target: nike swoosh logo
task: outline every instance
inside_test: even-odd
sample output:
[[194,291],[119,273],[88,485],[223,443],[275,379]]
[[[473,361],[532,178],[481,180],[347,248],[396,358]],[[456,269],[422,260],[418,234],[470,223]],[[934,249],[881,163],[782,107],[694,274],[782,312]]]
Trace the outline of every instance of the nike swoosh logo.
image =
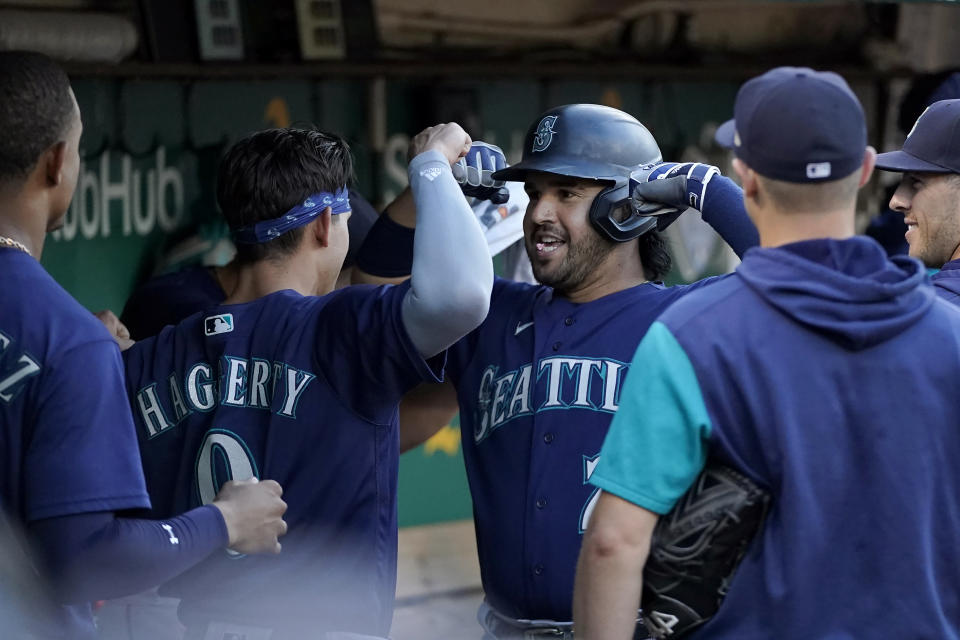
[[518,324],[515,331],[515,335],[519,335],[520,333],[534,324],[534,322],[529,322],[527,323],[518,323]]

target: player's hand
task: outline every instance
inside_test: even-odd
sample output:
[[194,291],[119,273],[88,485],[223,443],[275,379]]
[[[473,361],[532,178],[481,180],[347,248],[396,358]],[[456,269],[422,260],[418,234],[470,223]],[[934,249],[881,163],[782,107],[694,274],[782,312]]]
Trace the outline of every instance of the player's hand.
[[688,207],[702,211],[707,185],[714,175],[720,172],[715,166],[700,163],[660,163],[638,169],[631,174],[630,185],[630,193],[639,212],[644,215],[658,216],[658,230],[662,230],[671,223]]
[[416,156],[427,151],[434,150],[440,151],[452,165],[465,155],[470,148],[472,141],[469,135],[457,123],[444,123],[424,129],[412,139],[408,148],[408,160],[412,160]]
[[281,518],[288,507],[281,498],[282,489],[278,483],[272,480],[259,481],[253,478],[248,480],[230,481],[224,484],[212,503],[216,507],[220,509],[227,527],[229,538],[228,547],[232,550],[243,554],[264,553],[280,553],[281,547],[278,538],[286,533],[288,524]]
[[118,344],[122,352],[134,344],[134,342],[131,338],[127,328],[111,310],[108,309],[93,313],[102,322]]
[[461,186],[462,191],[466,196],[490,201],[497,205],[506,203],[509,198],[509,192],[504,186],[504,182],[492,178],[493,173],[506,167],[506,161],[505,156],[499,147],[478,140],[471,145],[467,154],[452,165],[453,176]]

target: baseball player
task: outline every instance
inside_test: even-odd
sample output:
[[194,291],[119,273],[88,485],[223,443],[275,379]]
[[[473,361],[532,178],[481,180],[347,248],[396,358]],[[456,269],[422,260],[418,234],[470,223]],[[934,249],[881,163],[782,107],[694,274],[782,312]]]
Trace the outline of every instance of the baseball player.
[[[47,618],[28,622],[37,637],[96,638],[89,600],[129,594],[171,578],[227,544],[247,553],[278,551],[285,507],[276,482],[230,484],[208,505],[159,521],[116,517],[118,510],[149,508],[128,403],[125,396],[120,352],[105,327],[55,282],[39,264],[46,232],[61,226],[75,188],[79,167],[80,113],[66,75],[54,62],[38,53],[0,52],[0,93],[4,101],[0,116],[0,215],[0,373],[0,446],[4,471],[0,479],[0,505],[29,540],[33,565],[51,580],[51,597],[59,604]],[[38,603],[27,615],[44,608]]]
[[901,150],[880,154],[877,159],[877,167],[881,170],[903,172],[903,178],[890,200],[890,208],[903,215],[907,228],[905,237],[909,245],[909,255],[919,259],[928,267],[939,270],[931,276],[936,292],[945,299],[960,305],[960,99],[937,101],[923,112],[912,128]]
[[[271,561],[220,553],[161,589],[161,594],[180,597],[179,615],[190,639],[326,637],[321,633],[350,633],[386,637],[392,618],[396,570],[397,405],[403,393],[421,381],[440,379],[445,348],[480,323],[487,312],[493,269],[479,226],[449,168],[468,149],[471,140],[457,124],[446,124],[424,130],[411,141],[409,175],[421,225],[410,282],[398,286],[333,288],[347,249],[348,183],[353,175],[349,149],[341,137],[316,131],[281,129],[258,132],[232,146],[219,166],[217,198],[238,246],[238,285],[224,303],[197,314],[124,352],[128,387],[154,512],[163,513],[206,503],[225,479],[267,476],[282,479],[289,508],[283,554]],[[449,278],[430,277],[440,271]]]
[[[602,489],[579,559],[575,599],[576,633],[594,640],[631,637],[651,535],[657,521],[691,485],[707,457],[736,468],[771,494],[768,518],[728,585],[719,611],[690,638],[951,638],[960,636],[960,557],[956,551],[960,520],[959,431],[960,313],[933,293],[921,263],[904,255],[890,259],[874,240],[855,235],[856,194],[872,172],[876,153],[867,145],[864,112],[855,95],[839,75],[783,66],[746,82],[737,94],[733,119],[717,129],[717,141],[734,150],[747,210],[756,223],[763,247],[749,251],[734,275],[675,304],[653,324],[641,342],[591,483]],[[662,619],[658,631],[668,638],[674,620]],[[680,576],[673,597],[682,605],[684,593]]]
[[740,206],[728,207],[739,198],[739,189],[711,167],[689,165],[669,176],[675,165],[659,165],[662,156],[654,138],[640,122],[622,111],[598,105],[580,104],[553,108],[533,122],[526,135],[522,162],[492,175],[496,179],[523,181],[530,200],[524,219],[526,249],[541,287],[496,279],[488,319],[449,350],[447,370],[459,400],[465,462],[473,503],[481,573],[486,600],[478,616],[489,638],[512,638],[535,634],[562,636],[571,630],[573,581],[576,558],[598,492],[589,484],[611,416],[617,411],[630,360],[646,327],[670,304],[707,282],[667,288],[658,282],[669,269],[670,259],[658,231],[671,217],[643,215],[629,203],[630,173],[639,166],[647,166],[642,179],[651,177],[661,198],[675,186],[681,187],[677,204],[694,202],[739,254],[756,241],[755,231]]

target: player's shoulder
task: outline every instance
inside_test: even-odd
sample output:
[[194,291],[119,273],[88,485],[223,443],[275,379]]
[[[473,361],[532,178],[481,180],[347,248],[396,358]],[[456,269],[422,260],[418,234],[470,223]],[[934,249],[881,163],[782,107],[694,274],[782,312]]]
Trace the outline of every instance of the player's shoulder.
[[398,303],[410,288],[411,284],[409,279],[398,284],[360,284],[347,286],[318,297],[306,297],[302,304],[310,307],[318,311],[323,310],[331,312],[361,312],[365,307],[378,302],[384,302],[384,299],[395,299]]
[[725,316],[732,313],[739,314],[744,311],[744,305],[750,305],[746,299],[750,298],[749,289],[738,274],[732,273],[726,275],[705,279],[692,284],[669,287],[677,298],[658,319],[674,333],[685,331],[698,331],[702,322],[722,323]]
[[955,304],[960,304],[960,260],[949,263],[942,269],[931,276],[931,282],[940,297]]
[[494,330],[516,318],[530,319],[534,308],[538,302],[544,303],[548,301],[552,295],[552,289],[548,287],[510,280],[499,277],[495,277],[491,295],[491,301],[488,314],[485,320],[475,331],[481,333]]
[[491,296],[491,312],[494,311],[494,306],[500,304],[509,304],[521,301],[531,301],[538,297],[551,292],[550,288],[543,285],[529,283],[511,280],[497,276],[495,277]]
[[321,333],[323,326],[350,324],[365,316],[376,316],[382,307],[392,307],[399,313],[401,300],[410,286],[409,281],[398,285],[354,285],[338,289],[321,296],[304,295],[289,289],[275,292],[247,303],[211,306],[188,319],[200,324],[199,328],[183,327],[187,320],[177,326],[189,331],[207,331],[206,324],[221,316],[229,315],[230,332],[237,336],[255,332],[264,334],[264,327],[270,327],[278,341],[295,338],[302,339],[307,331]]
[[4,282],[0,290],[0,307],[7,309],[16,309],[17,313],[4,318],[4,329],[18,335],[10,337],[22,342],[23,348],[45,353],[48,358],[88,343],[101,342],[113,343],[113,339],[102,323],[51,277],[36,260],[20,252],[12,255],[5,255],[0,258],[0,272],[4,273]]

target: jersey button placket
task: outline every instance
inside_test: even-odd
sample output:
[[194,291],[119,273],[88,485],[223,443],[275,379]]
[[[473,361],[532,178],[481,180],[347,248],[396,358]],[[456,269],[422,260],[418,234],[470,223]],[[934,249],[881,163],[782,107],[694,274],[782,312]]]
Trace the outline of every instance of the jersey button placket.
[[544,568],[542,564],[536,564],[533,568],[533,574],[536,576],[540,576],[544,573]]
[[545,497],[541,497],[539,498],[538,498],[535,504],[538,509],[543,509],[546,507],[547,503],[547,499]]
[[566,317],[564,320],[565,327],[566,326],[570,327],[569,326],[573,325],[575,321],[573,317]]
[[544,443],[549,445],[553,442],[555,437],[553,433],[546,433],[543,437],[543,439]]
[[553,351],[557,351],[559,350],[561,346],[561,342],[559,341],[555,342],[554,342],[552,346]]

